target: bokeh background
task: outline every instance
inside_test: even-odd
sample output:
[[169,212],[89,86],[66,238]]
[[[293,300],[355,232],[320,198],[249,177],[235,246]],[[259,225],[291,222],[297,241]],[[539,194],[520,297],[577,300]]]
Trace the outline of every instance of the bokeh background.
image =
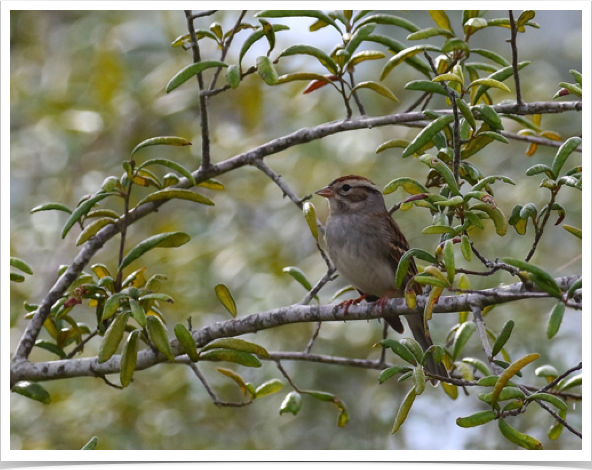
[[[28,213],[33,207],[53,200],[73,207],[82,195],[97,191],[106,176],[122,174],[121,163],[140,141],[158,135],[179,135],[193,141],[193,147],[152,147],[137,154],[138,160],[161,157],[175,160],[194,170],[201,160],[197,84],[192,80],[168,95],[163,90],[171,77],[191,61],[191,53],[168,45],[187,30],[181,11],[11,11],[11,255],[26,259],[36,272],[23,283],[11,285],[11,350],[25,328],[23,301],[38,303],[57,278],[58,266],[69,263],[76,252],[74,229],[63,242],[59,235],[67,214],[59,212]],[[401,431],[391,436],[392,421],[409,385],[392,380],[379,386],[376,372],[328,365],[284,362],[284,366],[300,388],[322,390],[338,395],[347,405],[351,419],[345,429],[336,428],[336,408],[306,396],[299,416],[277,413],[289,386],[244,408],[217,409],[191,371],[186,366],[165,364],[135,374],[133,385],[122,391],[107,386],[99,379],[82,378],[44,383],[53,398],[49,406],[13,394],[11,398],[11,449],[78,449],[97,434],[100,449],[509,449],[494,423],[477,429],[458,429],[453,420],[481,409],[475,391],[452,402],[440,388],[429,387],[417,401]],[[147,264],[149,276],[157,272],[169,276],[163,288],[176,302],[162,308],[169,327],[191,316],[194,327],[230,318],[214,295],[214,286],[221,281],[231,288],[241,316],[301,301],[306,291],[281,269],[287,266],[299,266],[313,283],[326,271],[299,210],[258,169],[243,168],[220,177],[227,189],[223,192],[202,191],[217,202],[213,208],[175,200],[131,227],[128,247],[156,233],[183,229],[193,241],[175,250],[154,250],[132,265],[130,271]],[[213,162],[218,162],[300,128],[345,118],[343,103],[330,87],[302,96],[303,82],[269,88],[256,74],[246,78],[239,87],[209,100]],[[418,130],[400,126],[341,133],[273,155],[265,160],[300,196],[309,195],[340,174],[363,174],[382,186],[403,174],[425,182],[426,166],[414,159],[401,159],[397,148],[375,155],[376,146],[391,138],[412,138]],[[577,11],[536,11],[541,29],[529,29],[518,37],[519,59],[533,62],[521,72],[523,97],[527,101],[550,101],[561,81],[573,82],[569,69],[581,70],[581,14]],[[495,332],[510,318],[517,324],[507,348],[514,358],[536,350],[542,354],[536,365],[551,363],[561,372],[581,359],[581,313],[568,310],[558,336],[548,342],[544,332],[553,301],[542,300],[497,307],[485,319]],[[516,202],[546,203],[547,191],[538,187],[539,179],[523,175],[532,163],[550,163],[556,149],[540,147],[534,157],[525,157],[526,143],[513,141],[508,145],[494,143],[472,159],[486,174],[504,174],[520,182],[517,186],[495,185],[497,203],[508,216]],[[382,326],[375,322],[325,323],[312,352],[362,358],[379,357],[372,345],[381,338]],[[549,226],[533,261],[557,275],[581,273],[581,243],[559,227]],[[370,116],[404,111],[420,94],[402,89],[408,81],[423,77],[403,63],[383,82],[400,98],[398,105],[366,90],[359,93]],[[273,58],[287,45],[306,42],[329,52],[340,39],[332,27],[310,34],[311,19],[273,19],[292,28],[278,34]],[[238,386],[214,370],[220,366],[233,368],[255,385],[281,376],[271,363],[254,370],[224,364],[203,364],[202,369],[222,400],[241,400]],[[533,241],[532,226],[524,237],[511,228],[503,239],[488,229],[474,239],[486,257],[508,256],[524,258]],[[315,326],[298,324],[246,336],[273,351],[303,351]],[[553,418],[533,406],[512,425],[542,440],[546,448],[578,449],[582,442],[567,431],[554,443],[545,437]],[[416,209],[395,214],[412,246],[433,250],[438,238],[420,232],[432,219],[425,209]],[[485,47],[511,59],[507,28],[486,28],[471,37],[471,47]],[[558,131],[565,138],[582,133],[580,113],[543,115],[542,128]],[[564,223],[581,227],[581,192],[566,187],[558,199],[569,211]],[[324,72],[316,61],[297,56],[278,64],[279,74],[297,71]],[[217,20],[227,32],[239,16],[237,11],[223,11],[195,22],[203,30]],[[430,326],[439,342],[459,319],[454,315],[436,315]],[[114,239],[92,261],[116,269],[118,240]],[[378,79],[384,60],[359,65],[356,80]],[[398,13],[425,29],[434,25],[426,10]],[[473,280],[473,288],[483,288],[514,281],[506,274]],[[226,62],[237,63],[240,46],[249,33],[243,30],[236,37]],[[263,40],[248,52],[242,64],[247,67],[268,49]],[[212,40],[200,41],[202,58],[218,58],[219,52]],[[320,299],[325,304],[344,283],[340,278],[323,289]],[[377,31],[405,42],[406,30],[379,25]],[[76,320],[93,325],[94,313],[81,305],[75,309]],[[576,428],[581,427],[581,407],[576,403],[567,416]],[[476,334],[465,353],[484,359]],[[31,360],[52,360],[56,357],[35,347]],[[313,197],[320,219],[327,217],[325,202]],[[460,31],[461,11],[449,11],[453,27]],[[91,342],[83,354],[96,355],[99,339]],[[517,131],[523,126],[505,119],[506,130]],[[433,110],[446,105],[438,96],[429,104]],[[402,192],[387,196],[387,205],[401,200]],[[568,169],[581,162],[580,154],[571,155]],[[106,200],[105,207],[121,210],[118,201]],[[508,13],[491,11],[485,18],[505,17]],[[365,43],[362,48],[383,50],[380,45]],[[258,24],[251,10],[244,21]],[[495,101],[510,97],[494,90]],[[136,189],[135,201],[147,193]],[[478,269],[478,263],[457,262]]]

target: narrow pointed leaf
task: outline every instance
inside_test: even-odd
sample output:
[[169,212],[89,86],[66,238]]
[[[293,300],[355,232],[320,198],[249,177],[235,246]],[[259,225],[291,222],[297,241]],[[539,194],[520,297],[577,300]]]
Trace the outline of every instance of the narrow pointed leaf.
[[459,355],[462,351],[464,347],[477,328],[477,325],[471,321],[467,321],[462,324],[458,329],[455,336],[453,344],[453,350],[452,359],[455,360]]
[[[168,93],[175,89],[192,77],[209,68],[218,67],[228,67],[228,64],[217,60],[204,60],[199,62],[191,64],[185,67],[174,76],[169,82],[166,87],[166,93]],[[137,150],[137,148],[133,150]]]
[[381,81],[385,79],[396,66],[418,54],[423,53],[424,50],[440,52],[440,48],[430,45],[417,45],[405,49],[399,52],[387,62],[387,63],[384,67],[380,77]]
[[256,61],[257,71],[259,75],[265,83],[269,85],[273,85],[277,84],[278,79],[278,75],[276,70],[268,56],[259,56]]
[[341,31],[339,27],[332,18],[327,15],[321,11],[317,10],[263,10],[254,15],[258,18],[266,17],[264,18],[274,18],[297,17],[310,17],[315,18],[324,22],[334,27],[339,31]]
[[189,356],[190,360],[194,362],[198,361],[199,357],[197,350],[196,344],[191,334],[183,324],[179,323],[175,324],[174,332],[176,337],[183,349],[185,353]]
[[233,317],[236,317],[237,313],[237,309],[236,304],[232,295],[228,287],[225,284],[221,283],[215,286],[215,292],[217,297],[222,304]]
[[445,115],[438,118],[433,121],[420,132],[404,151],[402,155],[404,158],[410,156],[421,149],[434,138],[434,136],[451,123],[452,123],[455,117],[451,114],[449,115]]
[[490,410],[475,413],[469,416],[462,418],[457,418],[456,421],[457,426],[466,428],[471,427],[479,426],[487,423],[491,421],[497,417],[497,412]]
[[207,197],[195,192],[186,189],[174,188],[165,188],[165,189],[149,194],[138,203],[138,206],[151,202],[161,200],[179,199],[186,200],[206,205],[215,205],[215,203]]
[[500,376],[500,377],[496,384],[492,393],[492,405],[496,403],[499,395],[506,384],[514,375],[527,365],[539,358],[540,354],[536,353],[532,353],[525,356],[509,365]]
[[552,311],[548,322],[547,329],[547,335],[548,339],[553,338],[557,333],[559,329],[562,322],[565,310],[565,304],[560,301],[555,306]]
[[448,96],[446,90],[439,84],[431,81],[423,80],[415,80],[406,84],[404,88],[407,90],[413,90],[439,94],[444,96]]
[[495,62],[504,67],[510,66],[511,65],[507,60],[495,53],[491,51],[483,49],[471,49],[470,51],[471,53],[475,53],[487,58]]
[[188,242],[190,240],[190,236],[184,232],[177,231],[179,232],[173,232],[163,233],[152,236],[141,242],[128,252],[118,269],[118,272],[122,270],[145,253],[156,248],[173,248],[181,246]]
[[578,137],[572,137],[565,142],[559,149],[553,160],[551,169],[554,176],[554,178],[558,178],[561,170],[566,160],[570,154],[574,152],[577,147],[582,144],[582,139]]
[[294,45],[285,49],[280,53],[279,58],[287,56],[298,55],[304,54],[312,56],[318,59],[321,64],[330,72],[335,75],[338,71],[337,65],[335,63],[332,58],[323,51],[313,46],[309,45]]
[[50,210],[57,210],[69,213],[70,215],[72,212],[72,210],[63,204],[59,203],[47,203],[35,207],[29,212],[32,213]]
[[260,398],[264,396],[279,392],[284,386],[284,385],[280,380],[276,379],[272,379],[260,385],[256,390],[255,398]]
[[245,352],[228,349],[215,349],[200,353],[199,359],[203,360],[219,362],[229,362],[234,363],[248,367],[253,367],[257,368],[262,366],[261,362],[257,357],[252,354]]
[[108,361],[113,355],[117,349],[122,339],[129,316],[129,313],[122,313],[114,319],[105,334],[100,344],[97,363],[102,363]]
[[149,315],[147,318],[147,329],[150,339],[154,345],[169,361],[174,362],[175,358],[170,347],[168,338],[167,329],[163,322],[155,315]]
[[258,355],[259,357],[269,358],[270,356],[266,349],[259,345],[239,338],[221,338],[212,341],[201,349],[202,352],[207,350],[224,348],[225,349],[231,349],[237,351],[245,352]]
[[448,29],[433,27],[431,28],[423,29],[415,32],[408,35],[406,39],[410,41],[415,40],[421,40],[426,39],[430,37],[437,36],[444,36],[448,38],[455,36]]
[[382,371],[380,374],[378,379],[380,384],[384,383],[387,380],[393,377],[393,376],[402,372],[408,372],[412,370],[411,368],[404,366],[393,366]]
[[428,10],[430,15],[439,28],[443,28],[448,30],[454,34],[454,32],[452,29],[449,18],[444,10]]
[[355,91],[363,88],[370,89],[381,95],[386,97],[393,101],[398,102],[398,100],[394,94],[389,89],[382,85],[376,82],[370,81],[362,82],[358,84],[352,89],[352,93]]
[[230,378],[236,382],[239,386],[244,396],[246,396],[249,392],[247,386],[242,377],[233,371],[228,369],[221,368],[217,368],[216,370],[223,375],[224,375]]
[[14,257],[10,257],[10,266],[12,266],[18,269],[27,274],[32,275],[33,273],[32,268],[23,260],[19,258]]
[[416,396],[415,388],[414,386],[407,394],[399,408],[391,433],[393,434],[397,432],[406,419],[411,408],[415,400]]
[[82,450],[95,450],[98,443],[98,438],[97,436],[93,436],[81,449]]
[[510,321],[506,322],[500,333],[496,339],[492,348],[492,357],[494,357],[499,353],[510,337],[512,331],[515,324],[513,320],[508,320]]
[[401,27],[413,33],[414,32],[419,31],[419,27],[407,20],[403,18],[392,15],[386,14],[376,14],[365,18],[358,23],[358,27],[363,26],[369,24],[376,24],[391,25]]
[[80,234],[76,242],[76,247],[86,242],[92,237],[98,233],[98,231],[108,225],[116,223],[117,221],[111,218],[101,218],[96,220],[92,223],[87,226]]
[[318,241],[318,230],[316,214],[314,205],[308,201],[303,204],[303,214],[309,228],[314,238]]
[[50,395],[44,387],[39,384],[34,382],[24,381],[20,381],[14,385],[11,389],[11,391],[19,394],[31,399],[38,401],[42,403],[47,404],[51,403],[51,399]]
[[63,228],[61,236],[63,240],[67,234],[72,227],[86,214],[87,214],[94,205],[102,200],[107,197],[115,194],[113,193],[99,193],[88,199],[81,204],[75,209],[67,220]]
[[[246,53],[255,42],[264,37],[264,32],[262,28],[260,28],[252,33],[245,41],[242,46],[239,56],[239,68],[242,63],[242,59]],[[291,29],[287,26],[283,25],[275,24],[273,28],[274,33],[279,31]]]
[[136,367],[139,342],[141,331],[139,330],[134,330],[129,335],[124,345],[121,359],[120,380],[122,387],[127,387],[131,382]]
[[532,437],[528,435],[522,433],[513,428],[503,419],[498,419],[498,425],[500,430],[503,436],[511,442],[519,446],[529,450],[543,450],[543,446],[539,441]]

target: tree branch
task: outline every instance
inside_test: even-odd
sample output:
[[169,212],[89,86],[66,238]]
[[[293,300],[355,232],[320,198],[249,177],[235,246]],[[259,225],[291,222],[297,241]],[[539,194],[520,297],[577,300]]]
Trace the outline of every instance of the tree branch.
[[[389,299],[385,304],[383,312],[372,304],[351,305],[345,315],[344,308],[333,305],[294,305],[282,307],[236,319],[219,322],[192,331],[192,335],[198,347],[202,347],[217,338],[238,336],[294,323],[336,321],[352,321],[378,319],[384,316],[422,314],[427,299],[423,296],[418,296],[416,309],[409,308],[404,299]],[[109,361],[99,364],[96,357],[33,363],[23,360],[11,363],[11,384],[24,380],[41,381],[75,377],[103,375],[120,372],[120,355],[115,355]],[[512,301],[536,298],[549,298],[547,293],[527,291],[521,282],[507,286],[484,291],[481,295],[469,294],[441,297],[433,310],[434,314],[452,313]],[[136,370],[142,370],[167,360],[162,354],[148,348],[138,353]],[[561,289],[565,290],[581,275],[561,277],[556,280]],[[174,355],[183,354],[183,350],[177,340],[173,339],[169,342]]]
[[[207,168],[202,167],[193,173],[195,180],[199,183],[241,167],[294,146],[306,143],[341,132],[400,124],[417,121],[425,120],[429,117],[421,112],[412,112],[371,118],[367,117],[361,119],[326,123],[312,128],[303,128],[285,136],[273,140]],[[17,362],[26,360],[42,327],[50,312],[51,306],[61,297],[94,255],[109,240],[119,232],[118,224],[111,224],[101,230],[84,245],[66,271],[58,280],[41,302],[38,310],[27,327],[16,348],[12,361]],[[492,108],[500,113],[515,114],[561,113],[571,111],[582,111],[582,101],[557,103],[551,102],[540,102],[526,104],[520,108],[514,104],[496,105]],[[129,216],[129,224],[155,211],[167,201],[161,200],[148,203],[131,210]],[[190,180],[182,177],[176,188],[186,188],[191,186]],[[435,111],[442,114],[451,113],[449,109]]]
[[509,10],[509,15],[511,31],[511,38],[510,40],[512,52],[512,64],[516,90],[516,97],[517,105],[521,106],[524,104],[522,100],[520,84],[518,62],[517,37],[517,26],[515,22],[512,10]]

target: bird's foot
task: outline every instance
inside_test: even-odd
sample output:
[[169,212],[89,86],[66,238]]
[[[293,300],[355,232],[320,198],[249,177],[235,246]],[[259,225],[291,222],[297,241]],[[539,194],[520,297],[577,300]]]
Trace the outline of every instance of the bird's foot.
[[345,307],[344,314],[345,315],[347,315],[349,307],[352,305],[357,305],[369,295],[365,294],[364,294],[359,297],[355,299],[349,299],[344,301],[339,304],[338,303],[338,307]]
[[391,297],[387,296],[383,296],[376,300],[373,305],[376,307],[378,307],[381,315],[383,314],[384,307],[385,307],[388,300],[390,300]]

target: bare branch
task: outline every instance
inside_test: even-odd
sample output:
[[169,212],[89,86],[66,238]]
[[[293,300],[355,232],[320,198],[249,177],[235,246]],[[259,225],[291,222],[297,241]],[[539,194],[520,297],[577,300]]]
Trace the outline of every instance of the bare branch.
[[582,362],[581,362],[576,366],[574,367],[569,369],[552,381],[540,390],[540,392],[546,392],[557,385],[559,382],[574,372],[582,369]]
[[207,10],[209,11],[205,11],[194,14],[192,14],[192,11],[189,11],[190,15],[190,19],[192,19],[193,20],[198,18],[210,16],[216,13],[219,10]]
[[[562,141],[556,141],[548,139],[542,137],[534,136],[521,135],[516,133],[505,131],[500,131],[501,135],[511,139],[524,141],[557,148],[561,147],[565,143]],[[579,146],[573,150],[582,153],[582,148],[583,147]]]
[[[221,54],[220,61],[222,62],[224,61],[234,37],[237,32],[242,21],[248,10],[243,10],[239,16],[228,38],[224,43]],[[220,73],[221,73],[222,67],[218,67],[215,72],[209,87],[210,92],[214,90],[218,78]]]
[[509,10],[509,15],[511,31],[511,38],[510,40],[512,52],[512,64],[516,90],[516,99],[518,106],[522,106],[523,104],[520,86],[519,70],[518,63],[517,36],[517,26],[515,22],[512,10]]

